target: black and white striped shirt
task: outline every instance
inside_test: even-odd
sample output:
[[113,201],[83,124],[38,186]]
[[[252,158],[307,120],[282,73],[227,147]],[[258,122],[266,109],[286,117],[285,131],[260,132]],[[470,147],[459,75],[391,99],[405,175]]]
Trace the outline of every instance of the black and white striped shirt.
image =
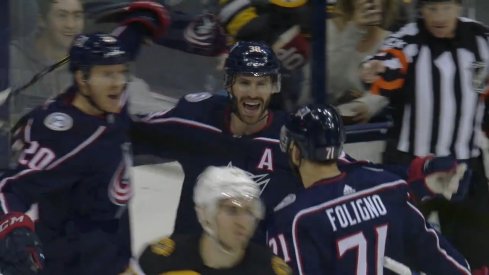
[[382,60],[386,68],[380,79],[373,83],[370,89],[372,93],[389,97],[395,110],[394,114],[395,126],[391,135],[397,140],[397,150],[419,156],[433,154],[442,156],[452,154],[458,159],[467,159],[479,156],[479,135],[484,109],[485,82],[489,60],[489,50],[488,29],[479,23],[465,18],[459,18],[455,37],[451,39],[434,38],[425,28],[422,20],[408,24],[388,37],[378,54],[370,59]]

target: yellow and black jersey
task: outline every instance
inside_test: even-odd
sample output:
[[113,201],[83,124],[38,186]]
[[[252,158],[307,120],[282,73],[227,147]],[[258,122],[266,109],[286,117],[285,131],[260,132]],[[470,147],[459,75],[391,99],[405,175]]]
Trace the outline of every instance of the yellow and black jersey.
[[220,7],[219,18],[227,33],[236,40],[260,40],[269,43],[273,42],[279,35],[294,25],[299,25],[304,32],[307,32],[310,18],[308,15],[310,11],[310,7],[307,0],[257,0],[253,1],[245,0],[219,0]]
[[181,235],[164,238],[157,242],[147,246],[139,259],[139,263],[143,271],[148,275],[228,275],[247,275],[251,274],[270,275],[284,275],[293,274],[288,265],[280,258],[273,255],[269,249],[252,243],[248,247],[244,259],[235,267],[227,269],[215,269],[205,266],[199,252],[200,236],[196,235],[186,236]]

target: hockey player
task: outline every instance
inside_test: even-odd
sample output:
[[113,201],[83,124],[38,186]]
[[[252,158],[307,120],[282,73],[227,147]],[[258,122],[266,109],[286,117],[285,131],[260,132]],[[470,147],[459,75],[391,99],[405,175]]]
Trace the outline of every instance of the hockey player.
[[[260,186],[262,199],[270,209],[292,190],[299,188],[299,183],[289,180],[292,176],[286,159],[279,147],[279,133],[285,117],[284,113],[269,110],[268,105],[272,95],[280,92],[280,83],[279,62],[268,45],[257,42],[239,42],[231,49],[225,64],[225,83],[227,95],[204,93],[190,94],[183,97],[174,108],[166,112],[152,114],[140,118],[141,123],[133,128],[133,136],[134,150],[136,154],[142,153],[153,154],[157,151],[161,156],[177,160],[182,166],[185,175],[174,229],[176,234],[201,232],[201,227],[197,219],[192,198],[192,194],[197,177],[207,166],[214,165],[220,166],[229,165],[235,166],[247,171]],[[154,136],[152,144],[147,136]]]
[[249,242],[259,220],[263,218],[264,211],[260,197],[260,190],[248,173],[236,167],[220,167],[210,166],[198,177],[193,196],[199,221],[204,229],[203,234],[181,235],[175,235],[165,238],[148,246],[141,255],[139,262],[142,269],[147,275],[160,274],[171,274],[185,271],[185,274],[231,274],[235,275],[246,274],[291,274],[290,268],[278,257],[273,255],[269,249]]
[[[283,109],[290,109],[296,106],[300,96],[301,86],[304,80],[302,69],[308,61],[310,49],[310,6],[307,1],[285,1],[281,0],[275,1],[264,0],[256,1],[219,0],[219,19],[227,34],[235,41],[263,41],[271,46],[281,63],[281,71],[283,75],[283,91],[279,98],[274,99],[273,105]],[[278,101],[276,105],[274,101]]]
[[441,236],[426,223],[422,215],[408,199],[408,187],[405,181],[388,172],[359,164],[346,165],[340,170],[337,163],[344,141],[344,131],[340,116],[332,106],[309,105],[298,110],[286,123],[281,132],[281,149],[288,154],[291,164],[301,180],[305,190],[290,195],[274,208],[273,223],[267,230],[268,243],[275,253],[280,256],[300,274],[381,274],[385,267],[398,273],[402,270],[409,270],[408,266],[430,274],[470,274],[468,265],[463,257]]
[[[38,107],[22,118],[16,131],[14,146],[21,148],[16,168],[3,174],[0,181],[2,225],[0,237],[0,274],[33,274],[42,269],[41,274],[117,274],[125,270],[131,257],[127,204],[132,195],[129,171],[131,164],[131,148],[128,133],[130,121],[125,104],[127,96],[124,91],[128,81],[128,68],[129,56],[122,48],[117,38],[106,34],[78,35],[70,50],[70,70],[73,74],[74,84],[65,92],[43,106]],[[35,228],[43,247],[44,254],[40,254],[40,244],[34,234],[34,225],[28,216],[23,213],[36,201],[38,205],[38,219]]]

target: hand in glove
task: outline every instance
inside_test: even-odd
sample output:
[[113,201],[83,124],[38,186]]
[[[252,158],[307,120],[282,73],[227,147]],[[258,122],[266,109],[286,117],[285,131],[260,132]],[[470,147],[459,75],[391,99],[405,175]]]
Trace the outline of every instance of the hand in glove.
[[41,245],[37,237],[34,232],[34,225],[31,219],[27,215],[17,212],[7,214],[0,219],[0,274],[5,275],[36,274],[43,268],[44,260],[44,256],[41,250]]
[[464,190],[467,190],[470,180],[471,174],[465,163],[458,163],[456,159],[450,156],[441,157],[427,156],[429,157],[417,158],[412,161],[408,174],[408,182],[414,196],[421,200],[429,199],[436,196],[442,196],[448,200],[461,199],[465,194]]

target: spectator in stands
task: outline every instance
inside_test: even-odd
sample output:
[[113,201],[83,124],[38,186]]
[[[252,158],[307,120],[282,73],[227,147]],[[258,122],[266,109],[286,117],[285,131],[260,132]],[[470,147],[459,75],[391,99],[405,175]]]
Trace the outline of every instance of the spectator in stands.
[[[489,122],[489,114],[482,98],[487,89],[486,84],[489,60],[488,29],[480,23],[460,17],[462,11],[461,0],[420,0],[420,18],[415,22],[406,25],[386,39],[380,51],[363,64],[360,71],[362,79],[370,85],[370,90],[374,95],[388,97],[394,110],[394,127],[391,131],[384,156],[384,163],[408,163],[417,156],[432,154],[440,156],[453,155],[460,161],[468,164],[473,171],[472,182],[465,196],[455,196],[460,200],[449,203],[441,201],[431,206],[427,205],[423,206],[425,214],[433,209],[437,211],[442,232],[467,259],[474,270],[486,270],[489,266],[489,191],[478,140],[481,126],[483,120],[484,108],[486,113],[485,122]],[[488,133],[489,127],[483,127]]]
[[[337,105],[349,102],[360,97],[365,94],[365,88],[357,74],[359,65],[367,56],[375,53],[389,33],[388,29],[396,19],[396,15],[399,8],[397,0],[338,0],[335,7],[335,17],[328,20],[327,27],[328,80],[329,90],[328,99],[330,104]],[[356,116],[350,117],[351,121],[345,121],[355,123],[367,121],[369,117],[367,113],[368,109],[362,107],[365,105],[353,103],[339,107],[343,112],[344,118],[348,116],[347,112],[350,107],[358,112]],[[375,102],[375,106],[383,106],[387,105],[387,100],[383,100],[379,103]]]
[[[73,39],[76,35],[82,32],[84,25],[84,12],[82,4],[80,0],[38,0],[38,23],[34,32],[28,36],[12,42],[10,48],[10,81],[13,88],[17,87],[28,82],[32,76],[46,67],[64,58]],[[42,103],[45,99],[54,95],[53,93],[61,92],[72,80],[66,66],[65,66],[50,73],[31,87],[15,98],[12,108],[13,113],[23,113],[32,108]]]
[[[79,0],[37,0],[39,14],[38,25],[31,35],[11,42],[10,51],[11,66],[10,71],[10,79],[11,85],[14,89],[25,84],[37,73],[67,56],[69,48],[73,38],[84,30],[85,24],[83,1]],[[14,97],[11,107],[11,122],[15,123],[19,117],[36,106],[42,104],[45,100],[62,92],[73,81],[68,66],[64,65],[47,74],[30,87]],[[129,108],[131,113],[145,113],[168,108],[172,105],[164,98],[150,92],[149,86],[141,79],[132,77],[127,90],[131,104]]]

